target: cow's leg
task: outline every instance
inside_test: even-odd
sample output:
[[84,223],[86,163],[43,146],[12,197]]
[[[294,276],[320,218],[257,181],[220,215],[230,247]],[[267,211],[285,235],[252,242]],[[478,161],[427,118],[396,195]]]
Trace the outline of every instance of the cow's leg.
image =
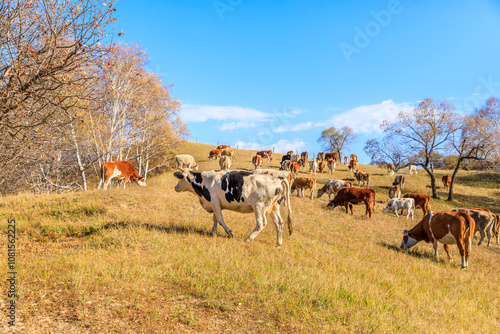
[[406,219],[408,219],[411,211],[411,209],[407,207],[407,214]]
[[277,233],[277,247],[280,247],[282,244],[282,236],[283,224],[283,220],[280,215],[279,207],[278,205],[274,205],[270,212],[271,216],[272,219],[276,227]]
[[451,261],[452,259],[450,251],[450,246],[447,244],[442,245],[444,246],[444,249],[447,254],[449,260]]
[[434,256],[437,257],[438,255],[438,245],[437,241],[434,241],[433,244],[434,252]]
[[348,207],[349,203],[348,202],[344,202],[344,203],[346,214],[348,214]]
[[369,201],[365,201],[366,209],[365,217],[367,212],[369,216],[370,219],[372,215],[371,203]]
[[305,193],[305,189],[303,188],[300,189],[302,194],[302,198],[303,198]]
[[213,215],[213,226],[211,234],[212,236],[216,236],[217,235],[217,231],[218,223],[215,213]]
[[311,187],[310,190],[311,190],[311,194],[310,199],[313,199],[313,195],[314,197],[313,193],[314,189],[313,191],[313,187]]
[[398,213],[399,207],[395,207],[395,213],[398,218],[399,218],[399,214]]
[[488,241],[487,245],[489,248],[491,241],[491,231],[488,231],[487,233]]
[[480,234],[480,241],[478,242],[478,246],[481,245],[481,244],[483,241],[486,235],[486,234],[483,230],[479,230]]
[[223,219],[222,212],[220,207],[214,207],[214,215],[219,223],[224,229],[230,238],[234,237],[233,233],[232,232],[225,223]]
[[258,204],[253,207],[256,219],[256,227],[253,232],[249,235],[246,241],[250,241],[254,239],[263,229],[266,225],[267,223],[267,219],[265,215],[266,213],[266,207],[265,209],[263,202],[262,204]]
[[463,240],[457,240],[457,246],[459,249],[459,250],[461,257],[461,261],[462,269],[466,269],[466,268],[468,265],[468,257],[466,253],[466,250],[462,241]]

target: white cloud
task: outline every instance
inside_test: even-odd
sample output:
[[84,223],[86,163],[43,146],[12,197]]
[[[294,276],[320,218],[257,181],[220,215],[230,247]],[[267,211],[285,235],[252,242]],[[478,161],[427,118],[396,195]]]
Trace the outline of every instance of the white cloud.
[[346,126],[352,127],[355,133],[371,134],[372,133],[381,133],[380,125],[383,120],[391,121],[395,119],[399,112],[403,110],[410,110],[413,108],[408,102],[396,103],[391,99],[378,104],[357,107],[340,114],[338,114],[325,121],[316,123],[315,126],[332,126],[339,128]]
[[242,141],[236,142],[233,147],[238,147],[239,149],[256,150],[262,150],[273,149],[277,153],[285,153],[290,150],[295,151],[301,151],[306,146],[306,142],[302,141],[299,137],[291,141],[284,139],[282,139],[275,143],[270,145],[263,145],[259,143],[254,143],[250,142],[246,143]]
[[299,123],[295,125],[283,125],[273,129],[273,132],[277,133],[288,132],[297,131],[301,131],[305,130],[310,129],[313,127],[313,123],[311,122],[306,122],[304,123]]
[[237,122],[223,123],[219,128],[220,131],[231,131],[237,129],[243,129],[252,128],[257,126],[257,124],[253,122],[248,122],[240,121],[242,122]]
[[185,122],[203,122],[209,119],[228,121],[266,121],[273,117],[274,115],[251,108],[246,108],[238,106],[215,106],[203,105],[185,104],[182,109],[181,116]]

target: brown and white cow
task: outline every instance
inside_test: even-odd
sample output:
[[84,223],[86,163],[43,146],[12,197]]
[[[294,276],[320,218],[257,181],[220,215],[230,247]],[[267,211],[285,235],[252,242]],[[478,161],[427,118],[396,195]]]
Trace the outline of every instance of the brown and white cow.
[[408,193],[403,196],[403,198],[413,198],[415,201],[415,207],[419,207],[422,209],[424,217],[431,209],[430,200],[429,196],[417,193]]
[[400,185],[401,189],[404,189],[405,181],[405,177],[402,175],[397,175],[394,180],[393,185]]
[[357,165],[357,160],[351,160],[349,164],[349,170],[353,171],[353,173],[356,169]]
[[333,159],[335,162],[337,159],[337,152],[333,152],[329,153],[325,153],[325,155],[324,160]]
[[462,260],[462,269],[468,268],[468,260],[470,253],[473,233],[475,226],[475,222],[468,214],[461,212],[443,211],[445,212],[434,212],[430,211],[421,221],[410,230],[405,230],[402,242],[400,247],[403,249],[409,249],[419,242],[422,241],[433,243],[434,255],[438,257],[438,242],[442,243],[450,261],[451,259],[449,244],[456,244],[459,250]]
[[131,181],[136,183],[140,186],[147,186],[142,176],[140,176],[133,165],[128,161],[117,161],[115,162],[107,162],[102,165],[101,170],[101,179],[104,183],[103,188],[105,190],[107,189],[111,180],[116,179],[123,182],[123,187],[126,188],[126,183]]
[[305,162],[306,164],[308,161],[308,153],[309,152],[305,151],[301,153],[301,160],[302,158]]
[[389,163],[387,166],[388,173],[392,176],[393,174],[394,176],[395,171],[395,167],[393,163]]
[[318,166],[318,163],[316,159],[313,159],[309,161],[309,163],[310,171],[312,175],[316,175],[317,170]]
[[351,154],[350,157],[351,161],[354,160],[358,161],[357,160],[357,155],[353,154]]
[[448,192],[450,189],[452,179],[450,175],[444,175],[442,178],[442,182],[445,188],[447,188]]
[[218,160],[219,159],[221,154],[221,150],[219,149],[214,149],[209,152],[209,161],[211,161],[215,159],[216,160]]
[[319,152],[317,156],[317,160],[319,161],[323,161],[325,158],[325,153],[323,152]]
[[304,177],[297,177],[293,182],[291,188],[291,194],[293,194],[294,190],[297,190],[297,196],[299,196],[301,191],[302,193],[302,197],[304,197],[304,194],[305,190],[303,189],[309,188],[311,192],[310,198],[313,199],[313,194],[315,190],[316,186],[316,181],[314,178]]
[[[465,208],[458,208],[451,211],[458,212],[465,212],[474,219],[475,223],[475,229],[474,234],[478,232],[480,233],[480,239],[478,243],[478,246],[482,244],[483,241],[486,236],[488,237],[488,241],[487,246],[489,247],[491,243],[491,237],[494,232],[495,228],[498,223],[497,219],[497,215],[487,211],[479,209],[477,210]],[[497,243],[498,245],[498,238]]]
[[349,164],[349,158],[350,157],[346,156],[344,158],[344,164],[347,165]]
[[252,162],[255,168],[255,169],[263,167],[262,166],[263,162],[263,158],[261,156],[257,155],[256,155],[252,158]]
[[283,160],[279,169],[280,170],[290,171],[292,163],[290,160],[284,160],[284,162]]
[[291,150],[287,152],[287,155],[293,155],[294,153],[295,152]]
[[353,211],[352,204],[358,204],[365,203],[366,211],[365,215],[369,214],[370,219],[372,214],[372,205],[375,210],[375,191],[371,189],[355,188],[350,187],[348,188],[344,188],[339,191],[333,200],[328,203],[327,208],[334,208],[338,206],[344,206],[347,214],[349,206],[352,215]]
[[326,165],[325,161],[320,161],[318,164],[318,171],[321,173],[323,173],[324,170]]
[[226,149],[230,148],[230,145],[219,145],[218,144],[217,149],[222,150],[222,149]]
[[352,187],[352,183],[348,181],[340,180],[328,180],[324,186],[320,189],[318,190],[317,194],[317,198],[320,198],[325,192],[328,196],[329,200],[331,199],[331,195],[334,194],[338,193],[341,189],[348,187]]
[[300,170],[300,165],[296,162],[292,162],[290,168],[291,173],[293,174],[294,178],[297,178],[297,176]]
[[265,151],[265,150],[263,151],[259,151],[255,154],[259,156],[261,156],[264,160],[264,158],[267,159],[268,164],[271,160],[272,162],[272,151],[270,150]]
[[303,168],[305,169],[307,165],[306,161],[304,159],[300,158],[298,161],[299,165]]
[[226,155],[222,156],[221,157],[219,161],[219,165],[221,170],[228,170],[230,169],[232,164],[232,160],[230,156],[224,156]]
[[235,150],[231,148],[225,148],[227,149],[222,149],[221,153],[221,157],[224,156],[228,156],[233,160],[235,161],[236,159],[235,154]]
[[389,197],[390,199],[395,198],[401,198],[401,191],[399,186],[398,185],[394,185],[390,187],[389,192]]
[[366,186],[369,187],[370,181],[370,174],[368,173],[363,172],[360,170],[358,170],[354,172],[354,175],[356,179],[358,182],[358,186],[360,186],[360,183],[362,180],[363,184],[362,186],[365,186],[365,182],[366,182]]
[[332,159],[328,159],[327,162],[327,166],[329,170],[330,174],[333,174],[336,167],[336,161]]

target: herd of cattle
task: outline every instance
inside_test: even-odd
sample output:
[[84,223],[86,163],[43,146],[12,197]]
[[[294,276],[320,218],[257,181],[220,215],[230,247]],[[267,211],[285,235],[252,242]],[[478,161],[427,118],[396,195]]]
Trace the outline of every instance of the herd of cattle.
[[[293,232],[290,197],[295,190],[299,196],[309,189],[312,200],[316,189],[315,177],[302,177],[297,174],[308,166],[311,176],[324,172],[326,166],[331,174],[335,171],[337,160],[341,161],[336,152],[329,153],[319,152],[316,158],[309,159],[307,151],[299,155],[290,151],[282,157],[280,170],[261,168],[265,158],[269,164],[272,160],[272,151],[258,151],[251,161],[255,168],[253,172],[230,170],[232,163],[236,159],[235,150],[228,145],[221,145],[209,152],[209,161],[218,160],[221,171],[194,172],[198,170],[197,161],[190,155],[184,154],[175,156],[177,171],[173,175],[180,180],[175,187],[176,192],[186,191],[194,193],[198,198],[202,207],[208,212],[213,214],[213,223],[212,234],[216,234],[219,223],[229,236],[234,236],[224,221],[222,213],[224,209],[244,213],[254,213],[256,217],[256,226],[253,232],[248,236],[247,241],[253,240],[267,224],[266,214],[270,215],[276,227],[278,248],[282,243],[283,220],[280,214],[280,204],[285,204],[289,212],[287,221],[289,233]],[[410,230],[405,230],[400,248],[408,249],[421,241],[432,242],[436,257],[438,241],[443,243],[449,258],[449,244],[456,244],[462,257],[462,269],[467,267],[472,238],[476,231],[480,233],[479,246],[487,235],[489,247],[492,235],[496,236],[496,244],[499,244],[500,217],[487,209],[479,208],[458,208],[451,211],[431,212],[430,197],[422,194],[408,193],[401,197],[401,192],[404,188],[406,179],[404,175],[397,175],[389,189],[389,202],[383,209],[384,214],[394,212],[398,218],[406,209],[406,219],[414,217],[414,209],[420,207],[423,212],[423,219]],[[329,179],[324,186],[317,191],[316,197],[320,199],[325,193],[330,198],[326,208],[344,207],[346,213],[353,212],[353,204],[364,204],[366,208],[365,214],[371,218],[375,205],[375,191],[368,188],[370,184],[370,175],[357,168],[357,156],[351,153],[350,157],[344,157],[344,163],[353,174],[358,183],[358,188],[354,187],[351,181]],[[124,180],[124,185],[131,180],[145,187],[145,182],[130,162],[126,161],[104,163],[102,170],[102,176],[105,190],[112,179]],[[452,178],[446,174],[441,181],[448,190]],[[394,175],[396,169],[390,163],[387,167],[389,175]],[[410,175],[418,173],[415,165],[409,165]]]

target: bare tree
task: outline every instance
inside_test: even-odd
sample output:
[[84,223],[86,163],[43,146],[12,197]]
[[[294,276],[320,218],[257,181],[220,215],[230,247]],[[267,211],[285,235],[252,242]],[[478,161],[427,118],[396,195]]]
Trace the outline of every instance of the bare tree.
[[401,169],[408,166],[409,153],[406,150],[406,145],[402,143],[391,140],[386,137],[380,141],[376,139],[372,139],[367,141],[363,149],[366,154],[370,157],[372,164],[383,165],[393,164],[396,172]]
[[329,151],[333,151],[337,152],[339,160],[341,159],[341,151],[355,140],[356,136],[352,128],[346,126],[346,127],[341,128],[339,132],[335,127],[333,127],[323,130],[319,139],[318,138],[318,142],[321,143],[325,150]]

